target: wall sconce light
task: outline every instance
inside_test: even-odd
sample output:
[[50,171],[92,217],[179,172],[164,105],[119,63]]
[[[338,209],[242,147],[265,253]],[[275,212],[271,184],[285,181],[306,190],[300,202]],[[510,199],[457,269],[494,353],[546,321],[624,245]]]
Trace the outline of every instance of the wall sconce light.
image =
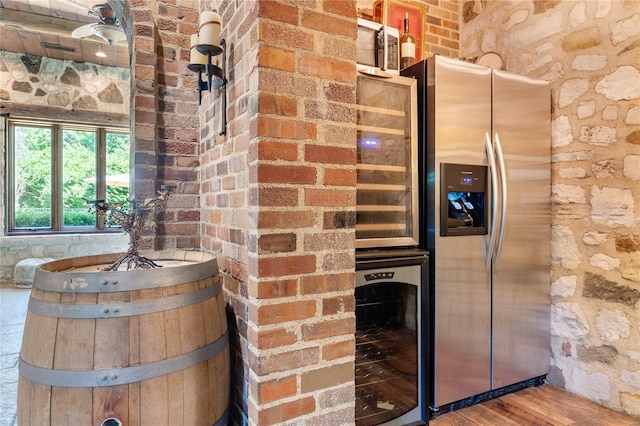
[[[218,13],[211,11],[205,11],[200,15],[199,24],[199,34],[193,34],[191,37],[190,60],[188,67],[191,71],[198,73],[198,80],[197,85],[199,106],[201,103],[202,95],[202,91],[206,90],[210,92],[214,88],[216,89],[222,87],[222,128],[221,135],[226,134],[227,81],[226,76],[226,44],[225,40],[220,38],[221,19]],[[221,54],[223,54],[221,68],[212,63],[212,58]],[[203,79],[203,71],[205,75],[205,79]]]

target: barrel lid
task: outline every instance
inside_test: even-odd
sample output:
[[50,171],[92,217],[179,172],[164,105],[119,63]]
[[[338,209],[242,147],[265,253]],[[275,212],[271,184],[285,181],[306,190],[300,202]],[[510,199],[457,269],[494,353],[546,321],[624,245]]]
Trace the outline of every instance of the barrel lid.
[[119,258],[121,253],[72,258],[59,260],[41,265],[36,270],[33,285],[34,289],[53,292],[94,293],[129,291],[172,286],[195,281],[215,276],[218,272],[217,257],[211,253],[182,251],[152,251],[140,253],[161,265],[166,264],[162,268],[146,269],[141,270],[105,271],[98,269],[99,265],[107,266]]

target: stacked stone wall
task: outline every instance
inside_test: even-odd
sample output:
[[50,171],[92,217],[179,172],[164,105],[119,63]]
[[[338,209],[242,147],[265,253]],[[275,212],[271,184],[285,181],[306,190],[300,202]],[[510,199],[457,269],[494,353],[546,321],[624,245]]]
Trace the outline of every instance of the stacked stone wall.
[[0,100],[19,104],[61,108],[69,110],[97,111],[106,113],[129,114],[130,81],[130,70],[126,68],[110,67],[93,64],[28,55],[5,51],[0,51],[0,79],[3,83],[0,93]]
[[[24,106],[23,110],[28,111],[30,107],[53,108],[71,112],[67,117],[72,120],[74,110],[109,114],[128,115],[130,107],[130,70],[121,68],[20,54],[6,51],[0,51],[0,101]],[[15,264],[22,259],[33,257],[46,257],[61,258],[79,255],[98,254],[125,251],[128,245],[127,240],[115,235],[48,236],[44,237],[24,236],[5,237],[5,187],[4,183],[0,187],[0,282],[12,282]],[[5,134],[6,120],[3,116],[0,120],[0,170],[5,171]],[[33,117],[47,120],[51,116]],[[61,117],[56,112],[55,117]],[[6,178],[3,174],[0,179]]]
[[640,64],[640,2],[636,0],[595,1],[469,1],[460,3],[462,56],[475,58],[492,51],[501,55],[508,71],[550,81],[552,89],[552,192],[553,206],[551,295],[552,299],[552,369],[547,381],[614,409],[640,418]]

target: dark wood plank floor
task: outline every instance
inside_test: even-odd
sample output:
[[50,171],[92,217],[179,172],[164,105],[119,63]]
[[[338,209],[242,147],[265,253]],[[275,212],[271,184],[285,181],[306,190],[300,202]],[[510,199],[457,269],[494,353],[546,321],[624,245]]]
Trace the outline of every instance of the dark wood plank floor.
[[587,399],[580,397],[548,384],[542,386],[529,388],[469,407],[441,415],[430,421],[429,426],[465,426],[469,425],[488,426],[540,426],[544,425],[563,426],[640,426],[640,419],[635,419],[599,405]]

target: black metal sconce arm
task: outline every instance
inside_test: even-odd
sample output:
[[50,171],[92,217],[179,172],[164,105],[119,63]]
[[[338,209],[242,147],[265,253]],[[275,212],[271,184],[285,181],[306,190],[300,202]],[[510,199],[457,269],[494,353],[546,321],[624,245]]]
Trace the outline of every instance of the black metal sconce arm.
[[[202,95],[202,91],[207,91],[211,92],[214,89],[223,88],[221,95],[222,97],[222,128],[220,135],[226,135],[227,119],[226,120],[227,97],[226,63],[227,59],[226,54],[226,43],[224,39],[220,39],[220,46],[205,44],[199,44],[195,46],[196,50],[202,54],[207,56],[207,64],[189,64],[188,67],[192,72],[198,72],[198,80],[197,85],[199,106],[201,105]],[[212,58],[221,54],[223,54],[221,68],[212,63]],[[203,80],[203,72],[204,72],[207,78]]]

